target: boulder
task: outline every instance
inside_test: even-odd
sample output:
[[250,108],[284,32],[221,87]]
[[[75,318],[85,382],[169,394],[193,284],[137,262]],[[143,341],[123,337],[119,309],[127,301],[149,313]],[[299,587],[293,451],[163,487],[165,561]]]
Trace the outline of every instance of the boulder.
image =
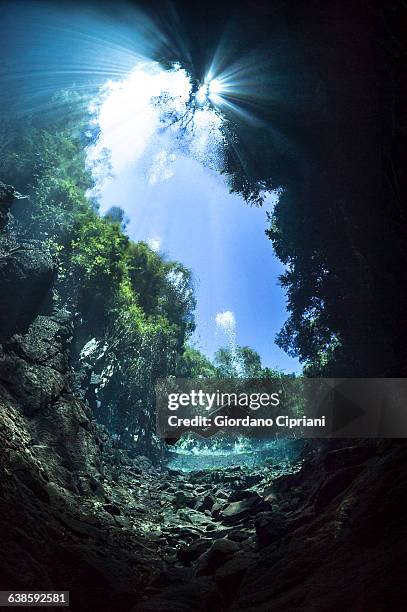
[[234,491],[228,496],[228,501],[231,502],[235,502],[240,501],[251,498],[254,494],[255,496],[257,494],[252,491],[243,489],[243,490],[238,489]]
[[227,500],[228,498],[228,494],[224,491],[222,489],[219,489],[215,491],[215,496],[217,500]]
[[251,531],[247,529],[231,529],[233,530],[228,533],[227,538],[236,542],[242,542],[246,540],[250,537],[251,533]]
[[241,521],[250,517],[261,511],[270,509],[270,505],[266,502],[256,493],[252,493],[251,497],[244,498],[243,500],[230,503],[225,509],[220,512],[220,518],[223,523],[227,525],[236,525]]
[[208,539],[198,539],[188,546],[179,548],[177,551],[177,557],[184,565],[188,566],[195,561],[208,550],[212,543],[212,540]]
[[210,511],[215,503],[215,499],[213,495],[209,494],[198,499],[198,500],[195,505],[196,510],[201,512]]
[[189,508],[193,508],[196,502],[196,497],[193,493],[182,491],[184,490],[179,490],[174,493],[174,506],[178,509],[187,507]]
[[78,491],[80,495],[88,496],[92,496],[94,495],[100,497],[104,496],[104,490],[103,486],[98,479],[90,475],[85,474],[81,475],[78,475],[76,483]]
[[222,510],[225,506],[225,505],[226,504],[217,502],[212,506],[211,513],[212,517],[216,519],[220,517],[219,516]]
[[235,542],[225,539],[219,539],[214,541],[209,550],[199,557],[196,566],[196,573],[198,576],[205,575],[213,575],[217,569],[236,554],[239,549],[239,545]]
[[13,334],[25,332],[28,326],[38,312],[48,306],[51,298],[51,289],[56,273],[56,266],[51,256],[39,241],[29,240],[16,243],[12,242],[1,247],[0,268],[0,338],[10,338]]

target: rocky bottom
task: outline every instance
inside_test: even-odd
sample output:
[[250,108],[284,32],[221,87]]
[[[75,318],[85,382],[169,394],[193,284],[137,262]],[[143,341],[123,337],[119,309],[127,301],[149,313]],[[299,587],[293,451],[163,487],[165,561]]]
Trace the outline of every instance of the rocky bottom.
[[155,468],[143,457],[131,459],[122,451],[116,450],[103,477],[98,479],[83,472],[76,474],[77,492],[72,492],[50,480],[40,486],[35,480],[20,480],[12,506],[8,502],[10,490],[2,501],[2,544],[0,552],[1,588],[70,590],[72,610],[167,611],[180,612],[192,610],[301,610],[320,611],[339,610],[403,610],[407,595],[404,577],[406,566],[406,444],[394,442],[338,443],[330,448],[306,447],[298,461],[290,463],[268,461],[255,468],[238,467],[187,473]]

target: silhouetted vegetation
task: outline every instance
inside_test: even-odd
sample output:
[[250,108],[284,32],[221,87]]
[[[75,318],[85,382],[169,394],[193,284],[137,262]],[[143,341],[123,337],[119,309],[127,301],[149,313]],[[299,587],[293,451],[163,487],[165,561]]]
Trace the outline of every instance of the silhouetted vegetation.
[[224,92],[225,103],[220,108],[225,117],[226,151],[224,170],[232,190],[241,193],[248,203],[261,206],[265,190],[279,189],[281,196],[270,216],[267,233],[287,271],[280,278],[287,295],[289,318],[277,337],[279,346],[302,361],[310,376],[400,376],[406,374],[406,285],[405,212],[402,204],[401,147],[405,126],[399,92],[405,70],[404,11],[403,2],[355,2],[343,4],[321,2],[223,3],[221,8],[205,1],[197,7],[180,0],[181,25],[190,44],[183,60],[198,81],[203,79],[215,58],[215,76],[226,76],[232,93]]

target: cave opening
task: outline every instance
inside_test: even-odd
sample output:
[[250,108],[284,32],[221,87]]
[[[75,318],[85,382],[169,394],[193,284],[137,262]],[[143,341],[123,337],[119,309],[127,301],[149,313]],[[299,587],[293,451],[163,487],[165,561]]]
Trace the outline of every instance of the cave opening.
[[[405,72],[402,2],[322,2],[202,1],[38,2],[3,2],[0,27],[0,500],[0,590],[70,590],[70,609],[128,612],[199,611],[338,610],[399,610],[405,600],[405,556],[406,444],[395,436],[405,435],[406,305],[406,248],[400,154],[405,131],[398,88]],[[334,399],[341,410],[326,414],[333,436],[301,435],[250,437],[235,429],[228,435],[209,426],[203,433],[161,430],[157,400],[161,381],[177,394],[205,385],[215,390],[277,393],[293,390],[276,421],[289,431],[291,419],[302,421],[303,384],[315,384],[327,400],[314,415],[323,423],[327,405]],[[361,403],[346,392],[363,377],[372,382]],[[235,423],[248,404],[223,405],[221,418]],[[349,435],[370,410],[375,426]],[[256,404],[255,415],[261,421],[265,412]],[[180,405],[176,414],[190,418]]]

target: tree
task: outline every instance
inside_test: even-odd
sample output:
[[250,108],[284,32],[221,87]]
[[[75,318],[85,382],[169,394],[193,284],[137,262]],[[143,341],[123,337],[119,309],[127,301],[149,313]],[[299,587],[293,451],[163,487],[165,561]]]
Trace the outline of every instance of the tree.
[[[298,356],[311,376],[403,376],[407,370],[406,286],[407,282],[406,229],[402,202],[400,149],[405,125],[397,92],[403,73],[403,3],[347,3],[338,10],[337,3],[315,3],[306,9],[304,3],[222,3],[221,11],[204,1],[197,9],[182,2],[183,24],[187,33],[193,31],[199,46],[192,38],[183,64],[193,73],[195,82],[202,82],[213,64],[228,83],[218,110],[224,117],[225,145],[223,170],[232,190],[240,193],[249,204],[262,205],[264,190],[277,189],[281,196],[270,216],[267,234],[286,269],[280,280],[287,293],[289,319],[278,336],[277,343],[293,355]],[[219,66],[212,58],[219,59],[218,45],[221,38],[223,63]],[[205,11],[206,19],[202,21],[200,11]]]
[[281,376],[281,372],[271,368],[262,368],[261,359],[259,354],[248,346],[237,346],[235,347],[223,347],[218,350],[215,355],[214,363],[216,367],[217,374],[219,378],[239,378],[254,379],[275,378]]
[[128,217],[126,215],[124,210],[119,206],[111,206],[107,211],[104,216],[104,218],[113,223],[119,224],[122,230],[125,230],[129,221]]
[[216,368],[207,357],[195,348],[187,345],[184,351],[178,361],[176,375],[180,378],[213,378],[217,376],[217,372]]

